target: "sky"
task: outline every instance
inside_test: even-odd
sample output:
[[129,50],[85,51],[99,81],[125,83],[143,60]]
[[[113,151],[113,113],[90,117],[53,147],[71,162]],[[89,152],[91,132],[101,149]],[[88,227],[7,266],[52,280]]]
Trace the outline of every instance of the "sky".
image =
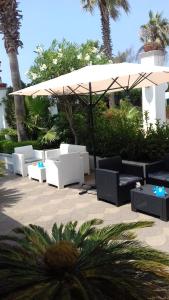
[[[34,51],[37,45],[41,44],[47,49],[54,38],[61,42],[65,38],[69,41],[80,44],[90,39],[102,41],[99,10],[97,8],[92,15],[83,10],[81,4],[81,0],[64,0],[60,1],[54,0],[20,0],[19,7],[23,15],[22,24],[20,30],[20,38],[23,42],[23,48],[19,50],[18,58],[21,78],[26,84],[29,81],[25,74],[33,63],[36,55]],[[168,18],[169,19],[169,0],[128,0],[131,8],[130,12],[127,16],[122,9],[120,17],[117,22],[111,21],[111,35],[113,47],[113,54],[117,54],[118,51],[122,51],[128,48],[132,47],[136,53],[142,44],[139,40],[139,29],[141,25],[147,23],[148,19],[148,13],[150,9],[154,12],[163,12],[163,17]],[[1,34],[0,39],[0,54],[1,68],[2,72],[1,75],[3,83],[11,84],[10,72],[8,58],[4,48],[3,40]]]

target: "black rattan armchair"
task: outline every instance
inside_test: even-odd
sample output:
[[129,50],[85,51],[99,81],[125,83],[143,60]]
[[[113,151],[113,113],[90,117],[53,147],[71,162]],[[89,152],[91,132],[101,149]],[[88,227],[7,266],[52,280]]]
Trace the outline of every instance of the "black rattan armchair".
[[97,196],[98,200],[103,200],[115,204],[117,207],[131,201],[130,200],[130,190],[135,187],[136,183],[138,181],[142,184],[144,183],[143,174],[143,167],[138,165],[122,163],[122,160],[120,156],[104,159],[99,161],[99,168],[96,169],[96,180]]
[[151,163],[146,165],[146,183],[155,185],[169,187],[169,154],[166,154],[163,158],[162,160]]

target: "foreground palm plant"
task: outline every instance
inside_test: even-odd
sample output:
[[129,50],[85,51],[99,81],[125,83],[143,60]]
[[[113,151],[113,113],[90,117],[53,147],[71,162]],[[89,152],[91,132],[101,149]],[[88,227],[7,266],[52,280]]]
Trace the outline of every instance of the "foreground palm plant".
[[70,222],[65,225],[61,224],[60,226],[54,224],[51,236],[46,233],[43,228],[33,225],[15,229],[13,235],[0,237],[0,299],[31,300],[35,299],[44,300],[52,299],[95,300],[112,299],[116,300],[153,299],[168,299],[169,287],[169,274],[167,270],[169,263],[169,255],[152,249],[135,240],[135,234],[131,230],[152,225],[152,222],[143,222],[120,224],[97,228],[97,225],[103,224],[101,220],[94,219],[83,224],[77,229],[77,222]]

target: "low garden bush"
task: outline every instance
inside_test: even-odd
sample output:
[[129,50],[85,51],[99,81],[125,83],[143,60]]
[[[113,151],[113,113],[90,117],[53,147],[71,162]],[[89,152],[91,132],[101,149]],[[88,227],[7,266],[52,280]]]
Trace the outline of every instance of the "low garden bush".
[[[95,123],[95,136],[96,154],[101,157],[119,155],[124,159],[129,160],[145,162],[154,161],[162,158],[165,153],[169,152],[169,124],[160,124],[158,120],[155,126],[149,125],[146,132],[143,129],[143,124],[142,120],[141,111],[133,106],[128,102],[123,102],[120,108],[114,108],[108,109],[102,104],[96,108],[94,115]],[[92,153],[92,148],[90,140],[90,134],[88,130],[86,134],[83,127],[82,135],[79,131],[79,134],[81,143],[86,145],[90,153]]]
[[10,154],[14,152],[14,148],[17,147],[25,146],[28,145],[32,145],[34,149],[42,149],[42,145],[37,141],[26,141],[18,142],[7,140],[4,140],[0,141],[0,153],[8,153]]

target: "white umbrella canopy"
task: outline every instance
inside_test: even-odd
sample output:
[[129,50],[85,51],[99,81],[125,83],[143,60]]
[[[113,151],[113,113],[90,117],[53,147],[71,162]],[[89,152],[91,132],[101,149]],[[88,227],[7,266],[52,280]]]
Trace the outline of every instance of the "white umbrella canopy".
[[90,93],[97,94],[103,93],[105,92],[110,93],[113,91],[125,90],[127,91],[131,89],[136,88],[148,87],[154,85],[158,85],[169,81],[169,68],[161,66],[153,66],[142,64],[124,63],[115,64],[95,65],[87,66],[72,72],[38,84],[23,89],[10,94],[17,95],[37,96],[40,95],[68,95],[77,94],[86,95]]
[[[151,86],[169,82],[169,67],[153,66],[143,64],[121,63],[118,64],[91,65],[58,77],[26,88],[12,93],[10,94],[15,95],[40,96],[47,96],[52,95],[56,96],[65,95],[75,95],[89,107],[89,113],[91,134],[91,141],[93,149],[94,163],[95,169],[96,167],[95,138],[94,132],[93,109],[106,93],[109,93],[121,90],[128,91],[134,88],[150,87]],[[101,94],[93,104],[92,95]],[[89,99],[82,99],[81,95],[89,95]]]

